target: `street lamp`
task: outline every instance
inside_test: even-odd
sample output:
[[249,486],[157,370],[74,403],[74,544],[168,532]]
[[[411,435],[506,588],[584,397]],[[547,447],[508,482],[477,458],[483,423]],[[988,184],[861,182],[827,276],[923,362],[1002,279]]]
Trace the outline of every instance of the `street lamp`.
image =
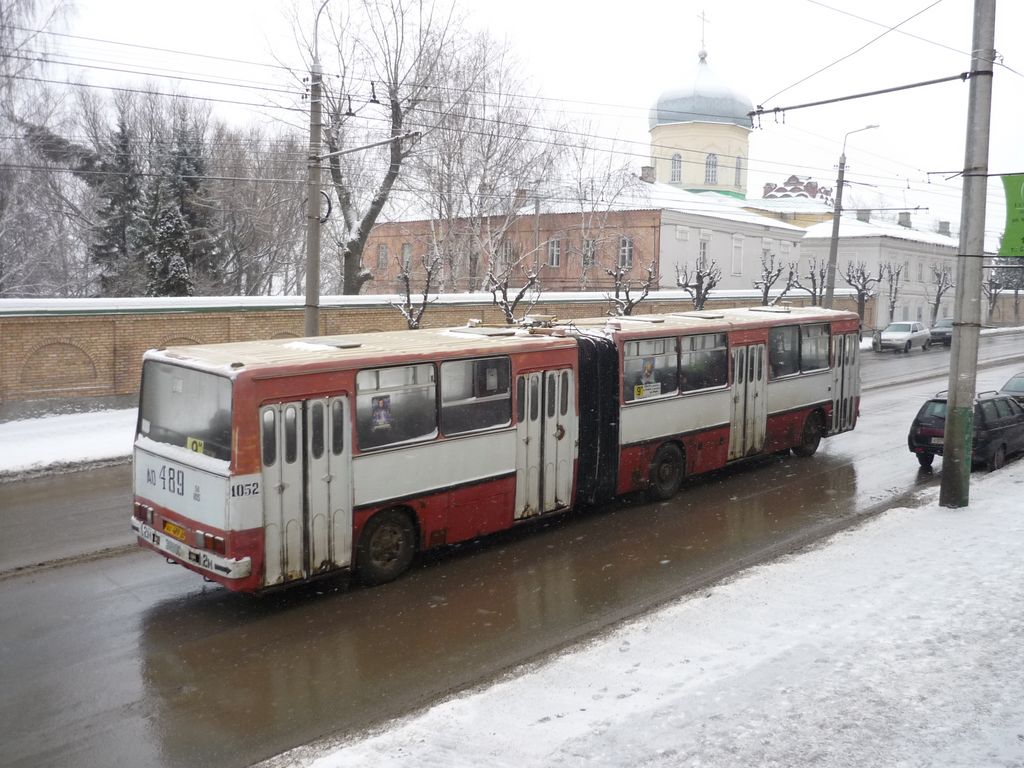
[[864,127],[850,131],[845,134],[840,157],[833,217],[833,222],[826,276],[826,283],[823,304],[824,308],[832,309],[837,257],[839,227],[842,209],[842,198],[846,158],[845,149],[847,138],[854,133],[880,127],[874,123]]

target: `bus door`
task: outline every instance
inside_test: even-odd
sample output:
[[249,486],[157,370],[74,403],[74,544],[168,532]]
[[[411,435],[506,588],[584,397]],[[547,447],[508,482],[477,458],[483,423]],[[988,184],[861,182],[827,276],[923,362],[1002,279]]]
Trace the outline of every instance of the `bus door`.
[[733,377],[732,388],[732,405],[728,459],[732,460],[759,453],[764,447],[767,417],[766,366],[766,344],[733,347],[731,352]]
[[305,403],[306,423],[306,552],[305,567],[310,574],[350,565],[352,542],[352,502],[350,436],[350,403],[346,396],[310,400]]
[[859,388],[858,358],[859,350],[859,334],[845,334],[833,336],[833,376],[832,399],[832,421],[828,434],[833,434],[853,429],[856,419],[856,399]]
[[265,566],[264,585],[268,586],[305,577],[323,570],[349,565],[351,559],[352,505],[350,449],[350,407],[347,397],[334,397],[307,401],[266,405],[261,410],[261,430]]
[[264,547],[264,587],[304,577],[303,546],[304,533],[303,516],[304,487],[303,478],[303,402],[264,405],[260,410]]
[[558,369],[517,376],[517,427],[516,496],[515,519],[521,519],[570,506],[576,450],[577,422],[575,410],[576,404],[572,369]]

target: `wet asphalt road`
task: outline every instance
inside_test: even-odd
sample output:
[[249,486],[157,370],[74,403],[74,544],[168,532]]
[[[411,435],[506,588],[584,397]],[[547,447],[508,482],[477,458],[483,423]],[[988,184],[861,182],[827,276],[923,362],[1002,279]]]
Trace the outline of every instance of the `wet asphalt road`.
[[[0,666],[5,672],[0,694],[0,765],[244,766],[318,738],[351,733],[550,653],[688,592],[711,589],[722,577],[793,550],[894,503],[911,503],[915,489],[937,482],[938,474],[921,473],[904,443],[905,428],[921,400],[946,386],[942,378],[874,389],[873,383],[910,378],[934,363],[943,375],[949,352],[934,350],[903,355],[865,355],[862,418],[855,432],[826,440],[815,458],[773,457],[689,481],[677,498],[657,505],[634,498],[538,524],[428,558],[398,582],[374,589],[349,589],[339,580],[260,599],[230,594],[144,551],[7,574],[0,583]],[[0,487],[4,549],[14,530],[37,562],[88,547],[82,541],[116,544],[128,517],[128,472],[115,468]],[[1023,363],[979,371],[979,388],[995,387]],[[1012,336],[1012,350],[1024,354],[1024,340]]]

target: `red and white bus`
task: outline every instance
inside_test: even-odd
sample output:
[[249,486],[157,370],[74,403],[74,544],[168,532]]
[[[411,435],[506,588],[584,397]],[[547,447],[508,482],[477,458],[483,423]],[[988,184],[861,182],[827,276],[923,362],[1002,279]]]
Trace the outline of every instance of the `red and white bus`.
[[533,323],[520,328],[480,326],[175,347],[145,353],[134,456],[134,526],[140,544],[233,590],[257,592],[348,570],[370,585],[391,580],[407,569],[417,552],[501,531],[529,519],[641,490],[660,500],[676,494],[684,478],[752,456],[789,449],[803,456],[814,453],[822,437],[854,429],[859,403],[859,334],[856,314],[819,308],[759,308]]

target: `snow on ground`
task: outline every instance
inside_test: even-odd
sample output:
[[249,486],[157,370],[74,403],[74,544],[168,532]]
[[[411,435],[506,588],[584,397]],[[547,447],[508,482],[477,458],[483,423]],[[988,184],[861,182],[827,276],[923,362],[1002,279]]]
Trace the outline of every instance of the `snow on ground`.
[[937,506],[937,488],[923,492],[920,507],[895,509],[816,548],[752,570],[620,628],[603,637],[477,691],[463,694],[365,737],[336,745],[304,748],[273,760],[275,766],[414,768],[569,766],[781,766],[864,767],[923,766],[1024,766],[1024,514],[1024,460],[991,475],[973,474],[969,508],[949,509]]
[[131,452],[136,422],[136,408],[131,408],[33,418],[0,423],[0,474],[17,473],[41,469],[55,464],[88,462],[127,457]]

